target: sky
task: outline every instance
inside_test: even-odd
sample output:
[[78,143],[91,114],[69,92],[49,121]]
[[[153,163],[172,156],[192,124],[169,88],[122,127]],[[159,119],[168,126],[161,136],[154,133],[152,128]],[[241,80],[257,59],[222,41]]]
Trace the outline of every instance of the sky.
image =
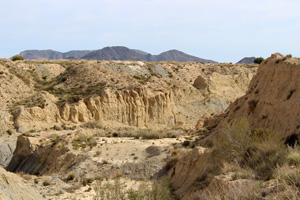
[[41,50],[50,49],[65,52],[72,50],[94,50],[109,46],[125,46],[129,48],[142,50],[155,55],[168,50],[176,49],[201,58],[214,60],[218,62],[236,62],[245,57],[255,56],[267,58],[273,53],[291,54],[295,57],[300,57],[300,0],[192,0],[0,0],[0,58],[8,58],[25,50],[37,49]]

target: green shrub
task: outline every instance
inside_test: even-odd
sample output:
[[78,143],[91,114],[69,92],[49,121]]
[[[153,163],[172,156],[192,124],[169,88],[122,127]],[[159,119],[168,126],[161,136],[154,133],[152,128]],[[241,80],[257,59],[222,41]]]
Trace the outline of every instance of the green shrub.
[[94,180],[93,178],[88,178],[87,181],[87,183],[91,184]]
[[258,57],[254,59],[254,63],[259,64],[264,61],[264,58],[260,57]]
[[12,57],[11,60],[14,61],[21,60],[25,60],[25,58],[19,55],[16,55]]

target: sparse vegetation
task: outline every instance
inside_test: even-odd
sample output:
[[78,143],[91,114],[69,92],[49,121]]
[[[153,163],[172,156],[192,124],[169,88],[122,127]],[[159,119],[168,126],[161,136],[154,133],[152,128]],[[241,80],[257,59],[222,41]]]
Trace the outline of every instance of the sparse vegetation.
[[103,180],[97,180],[96,184],[94,187],[94,189],[96,193],[95,200],[126,200],[124,199],[133,200],[142,200],[146,199],[153,200],[171,200],[170,188],[170,184],[168,180],[165,178],[160,181],[154,181],[150,186],[144,182],[140,184],[136,190],[131,188],[127,189],[124,183],[118,178],[116,178],[113,183],[108,182],[106,183],[105,184]]
[[37,81],[36,88],[40,90],[44,90],[58,97],[59,101],[57,103],[58,105],[62,105],[65,103],[75,103],[84,98],[92,95],[96,94],[100,95],[106,84],[107,83],[101,82],[94,84],[90,84],[85,86],[81,85],[77,87],[67,87],[64,85],[60,85],[63,83],[67,81],[67,74],[70,68],[69,68],[65,71],[67,72],[62,73],[53,79],[49,81],[45,81],[48,77],[44,78],[43,76],[44,81],[43,82],[39,81]]
[[87,122],[82,125],[82,127],[87,128],[94,129],[98,129],[102,128],[102,127],[99,121],[89,121],[91,122]]
[[72,142],[73,147],[76,151],[77,150],[80,148],[83,150],[88,146],[89,146],[91,150],[93,147],[97,145],[97,143],[95,139],[93,138],[95,137],[89,136],[82,136],[75,138]]
[[[254,182],[268,184],[267,180],[273,182],[278,180],[282,187],[278,196],[287,197],[287,194],[291,189],[298,192],[292,192],[291,195],[299,198],[300,190],[300,172],[299,167],[300,157],[297,145],[294,148],[285,146],[280,136],[280,135],[267,130],[259,129],[252,130],[249,123],[246,119],[241,119],[239,120],[235,120],[230,124],[224,124],[223,131],[214,141],[214,146],[212,150],[205,153],[200,156],[201,163],[206,163],[199,169],[199,175],[196,181],[198,183],[211,195],[227,199],[229,194],[227,189],[223,186],[216,191],[213,186],[215,183],[216,177],[221,174],[231,174],[232,180],[245,179],[251,180]],[[267,186],[255,188],[257,197]],[[174,167],[174,161],[169,161],[168,168]],[[240,199],[244,195],[240,194]]]
[[33,107],[37,107],[44,108],[46,104],[46,100],[44,99],[42,95],[38,94],[34,94],[34,95],[28,97],[22,100],[16,102],[11,106],[13,110],[14,107],[22,105],[28,108]]
[[145,130],[140,130],[138,131],[136,136],[134,137],[139,138],[141,137],[143,139],[160,139],[160,136],[158,132],[153,131],[149,129],[143,129]]
[[175,131],[156,131],[149,129],[141,129],[136,132],[133,132],[125,136],[134,137],[136,139],[154,139],[171,138],[177,138],[181,134]]

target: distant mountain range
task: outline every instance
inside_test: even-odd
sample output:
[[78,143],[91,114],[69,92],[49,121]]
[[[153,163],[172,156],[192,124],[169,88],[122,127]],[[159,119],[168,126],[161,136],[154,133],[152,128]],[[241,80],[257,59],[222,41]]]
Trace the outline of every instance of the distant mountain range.
[[254,62],[255,57],[246,57],[242,59],[238,62],[236,63],[240,64],[242,63],[249,64],[253,64]]
[[71,51],[64,53],[58,52],[60,51],[46,50],[28,50],[21,52],[19,55],[23,56],[26,59],[30,60],[47,59],[55,60],[60,59],[79,59],[84,56],[94,51],[89,50],[77,50]]
[[202,62],[206,63],[208,62],[212,63],[216,63],[216,61],[204,59],[190,55],[180,51],[176,50],[170,50],[162,53],[158,55],[153,55],[149,53],[140,50],[130,49],[126,47],[120,46],[116,46],[112,47],[106,47],[102,49],[98,50],[76,50],[63,53],[57,51],[49,50],[28,50],[24,51],[18,54],[29,60],[48,59],[54,60],[61,59],[76,59],[99,60],[123,60],[146,61],[167,61],[188,62]]

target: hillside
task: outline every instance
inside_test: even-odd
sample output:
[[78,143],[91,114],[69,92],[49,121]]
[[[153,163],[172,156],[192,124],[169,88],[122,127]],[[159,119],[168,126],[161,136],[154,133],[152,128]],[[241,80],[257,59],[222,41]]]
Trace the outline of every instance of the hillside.
[[256,128],[266,128],[278,133],[285,138],[294,134],[299,135],[299,130],[298,132],[300,122],[298,115],[298,95],[300,95],[297,91],[300,84],[299,80],[300,74],[300,59],[296,58],[284,57],[279,54],[274,54],[262,63],[259,68],[256,76],[251,81],[246,95],[238,99],[232,104],[230,106],[224,114],[225,118],[224,120],[230,123],[237,118],[247,118],[252,126]]
[[[176,158],[169,167],[168,173],[172,186],[178,199],[189,199],[197,197],[202,199],[299,199],[299,186],[295,185],[299,176],[299,165],[294,162],[291,155],[300,157],[300,152],[297,145],[300,140],[298,109],[299,95],[300,59],[278,54],[274,54],[259,65],[257,73],[253,78],[245,95],[239,98],[230,105],[223,114],[207,118],[203,126],[199,125],[198,130],[199,135],[197,143],[209,147],[205,154],[201,149],[196,148],[191,152]],[[261,184],[260,188],[255,186]]]

